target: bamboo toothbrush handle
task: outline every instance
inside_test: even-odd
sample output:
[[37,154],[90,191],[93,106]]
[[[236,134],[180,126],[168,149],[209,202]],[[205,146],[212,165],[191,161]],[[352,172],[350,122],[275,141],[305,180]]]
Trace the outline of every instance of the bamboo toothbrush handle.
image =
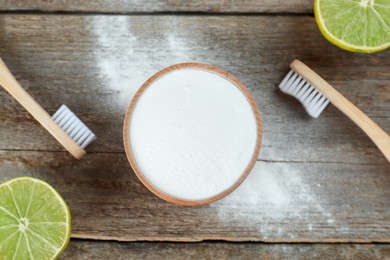
[[346,98],[335,89],[321,77],[304,64],[298,60],[294,60],[290,65],[290,67],[298,72],[313,86],[325,96],[330,100],[330,102],[346,115],[366,133],[376,145],[390,163],[390,136],[383,130],[372,120],[364,113],[353,104]]
[[0,57],[0,85],[24,107],[43,127],[75,157],[79,160],[86,152],[78,146],[52,119],[48,113],[21,87],[4,63]]

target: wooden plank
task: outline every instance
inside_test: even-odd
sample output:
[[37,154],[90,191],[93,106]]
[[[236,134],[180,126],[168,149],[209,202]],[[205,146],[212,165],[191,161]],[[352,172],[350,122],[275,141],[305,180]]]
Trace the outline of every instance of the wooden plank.
[[[155,72],[174,63],[196,61],[214,64],[232,73],[246,84],[259,104],[263,121],[263,143],[260,158],[267,161],[329,162],[367,164],[385,164],[386,160],[366,135],[334,107],[330,105],[317,120],[310,118],[298,102],[277,90],[277,85],[287,72],[289,63],[296,57],[304,61],[377,122],[385,131],[390,132],[390,89],[388,73],[390,66],[390,51],[385,51],[368,55],[345,52],[329,43],[320,35],[313,17],[281,16],[107,16],[37,15],[1,15],[0,54],[22,85],[45,108],[52,114],[64,102],[97,134],[98,139],[86,150],[97,153],[106,152],[123,153],[122,132],[122,123],[127,106],[138,87]],[[63,151],[62,147],[44,130],[4,91],[0,91],[0,150],[22,150]]]
[[203,207],[181,207],[166,202],[151,194],[138,180],[132,171],[123,153],[96,153],[88,155],[80,161],[73,160],[70,155],[64,152],[37,152],[3,151],[0,155],[0,182],[26,174],[48,181],[62,194],[69,206],[72,214],[73,232],[72,237],[93,239],[129,241],[143,240],[156,241],[191,241],[214,240],[280,242],[357,242],[361,243],[378,242],[390,242],[390,189],[389,165],[330,163],[282,163],[258,162],[249,177],[237,190],[221,201]]
[[312,13],[313,5],[312,1],[304,0],[283,1],[281,0],[247,0],[243,1],[227,0],[212,0],[204,1],[188,0],[184,1],[180,0],[118,0],[111,1],[107,0],[86,1],[70,0],[65,1],[59,0],[50,0],[52,1],[40,0],[25,1],[21,0],[3,0],[0,4],[0,10],[7,11],[32,11],[55,12],[92,12],[96,13],[100,12],[105,13],[144,13],[167,12],[176,12],[174,13],[187,12],[218,13],[308,13]]
[[297,244],[267,244],[245,243],[146,243],[142,242],[132,243],[104,242],[97,242],[77,240],[72,240],[64,253],[60,259],[162,259],[262,259],[315,259],[319,258],[324,259],[386,259],[390,258],[390,245],[382,244]]

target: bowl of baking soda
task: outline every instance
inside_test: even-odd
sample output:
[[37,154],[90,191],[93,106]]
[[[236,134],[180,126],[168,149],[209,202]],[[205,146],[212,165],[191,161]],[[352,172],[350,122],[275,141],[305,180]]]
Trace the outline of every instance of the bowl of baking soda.
[[156,73],[143,84],[132,100],[126,113],[123,130],[125,151],[132,168],[139,179],[149,190],[159,197],[169,202],[186,206],[195,206],[204,205],[218,200],[226,196],[239,186],[251,171],[258,157],[261,145],[262,127],[259,110],[253,98],[245,86],[237,79],[226,71],[214,66],[198,63],[183,63],[171,66]]

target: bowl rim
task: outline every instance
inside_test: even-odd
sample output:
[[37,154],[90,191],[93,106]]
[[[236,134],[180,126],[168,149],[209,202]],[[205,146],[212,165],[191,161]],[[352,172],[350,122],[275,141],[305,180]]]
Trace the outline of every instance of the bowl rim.
[[[134,172],[138,178],[150,191],[163,200],[182,206],[199,206],[211,203],[221,199],[229,194],[237,188],[242,183],[252,170],[258,158],[260,151],[262,139],[262,123],[259,109],[256,104],[255,100],[243,83],[229,73],[215,66],[207,64],[194,62],[187,62],[169,66],[159,71],[150,77],[140,88],[136,93],[128,107],[125,116],[123,128],[123,138],[126,155],[129,162]],[[131,118],[134,110],[141,96],[146,90],[150,86],[158,79],[172,72],[181,69],[198,69],[220,75],[235,85],[243,94],[246,98],[250,106],[256,120],[257,132],[256,144],[251,159],[244,171],[234,184],[225,190],[209,198],[198,200],[187,200],[175,197],[172,196],[156,188],[142,173],[135,160],[131,147],[129,131],[131,126]]]

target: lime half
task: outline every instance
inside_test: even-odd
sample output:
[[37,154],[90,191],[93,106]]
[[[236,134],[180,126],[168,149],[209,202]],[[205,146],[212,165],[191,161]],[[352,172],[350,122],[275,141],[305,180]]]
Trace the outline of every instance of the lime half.
[[314,9],[316,20],[321,32],[327,40],[345,50],[356,52],[375,52],[386,49],[390,46],[390,0],[315,0]]
[[69,241],[71,232],[71,218],[69,210],[65,202],[59,194],[48,184],[40,180],[28,177],[22,177],[11,180],[0,185],[0,259],[54,259],[65,249]]

